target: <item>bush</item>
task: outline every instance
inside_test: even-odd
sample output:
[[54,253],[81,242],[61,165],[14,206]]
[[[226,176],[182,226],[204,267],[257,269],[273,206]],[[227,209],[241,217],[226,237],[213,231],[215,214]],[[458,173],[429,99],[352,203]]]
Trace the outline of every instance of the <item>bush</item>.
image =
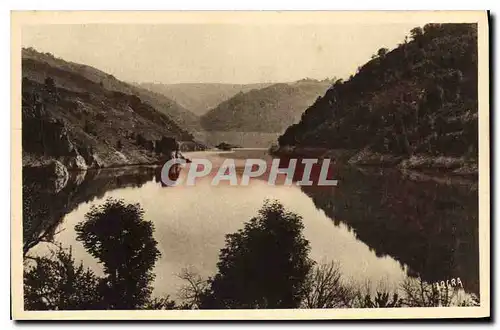
[[303,226],[301,217],[284,209],[283,205],[276,201],[266,201],[258,215],[245,224],[244,228],[236,233],[226,236],[226,246],[221,250],[218,265],[218,272],[211,281],[210,289],[202,302],[202,308],[298,308],[305,294],[304,284],[313,263],[308,257],[309,243],[304,237],[302,233]]
[[154,230],[153,224],[149,221],[143,220],[144,212],[139,204],[126,204],[120,200],[108,199],[103,205],[93,207],[85,216],[85,220],[76,225],[77,239],[81,241],[89,253],[103,264],[104,272],[108,275],[104,286],[101,291],[108,308],[125,309],[134,309],[144,305],[148,302],[152,291],[151,283],[154,277],[151,271],[160,254],[157,244],[152,235]]

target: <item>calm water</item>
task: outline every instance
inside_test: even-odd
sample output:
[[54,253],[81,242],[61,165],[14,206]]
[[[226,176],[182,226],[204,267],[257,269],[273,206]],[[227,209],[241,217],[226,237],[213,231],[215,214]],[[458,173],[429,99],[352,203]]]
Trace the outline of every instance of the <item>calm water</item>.
[[[277,199],[288,209],[303,217],[305,237],[310,241],[312,258],[319,262],[337,261],[346,279],[360,285],[368,284],[373,287],[396,288],[406,276],[419,276],[429,282],[460,278],[467,292],[479,293],[477,220],[477,186],[474,182],[460,181],[388,170],[363,170],[347,167],[338,167],[339,186],[333,187],[269,186],[265,181],[253,180],[248,187],[223,185],[211,186],[209,180],[201,180],[193,187],[164,187],[158,180],[157,169],[138,169],[102,170],[73,177],[64,185],[39,188],[27,172],[24,183],[25,195],[24,242],[26,255],[47,255],[53,245],[49,241],[72,247],[74,257],[101,275],[101,267],[76,238],[75,225],[82,220],[92,205],[102,204],[108,197],[119,198],[131,203],[140,203],[145,211],[145,219],[153,221],[155,228],[154,236],[162,256],[155,265],[154,295],[160,296],[168,294],[175,298],[182,281],[176,276],[185,268],[192,269],[204,277],[215,275],[219,251],[224,245],[225,235],[235,232],[258,213],[265,199]],[[190,158],[207,158],[220,165],[225,158],[243,159],[269,157],[264,150],[239,150],[230,152],[202,152],[185,154]]]

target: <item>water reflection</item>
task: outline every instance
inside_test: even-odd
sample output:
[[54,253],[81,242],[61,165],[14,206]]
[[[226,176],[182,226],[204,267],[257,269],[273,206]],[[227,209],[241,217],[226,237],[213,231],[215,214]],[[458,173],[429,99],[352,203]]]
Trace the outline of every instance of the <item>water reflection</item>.
[[193,152],[194,160],[188,159],[187,163],[182,160],[173,160],[171,165],[168,161],[164,167],[158,168],[155,174],[155,181],[165,186],[191,185],[198,180],[212,180],[212,185],[217,186],[221,185],[244,186],[249,184],[253,181],[258,180],[266,182],[270,185],[280,186],[285,185],[336,186],[336,160],[331,158],[309,159],[294,157],[283,157],[274,159],[268,156],[262,157],[263,150],[244,150],[243,154],[240,149],[239,152],[218,152],[211,155],[207,153]]
[[[478,292],[477,192],[471,191],[469,185],[446,185],[430,180],[417,181],[394,173],[367,173],[345,167],[336,172],[340,181],[338,187],[273,187],[260,180],[245,188],[237,189],[227,186],[212,187],[209,180],[200,180],[195,187],[161,187],[160,168],[117,172],[113,170],[87,174],[85,178],[72,178],[60,189],[40,188],[40,179],[29,180],[26,174],[23,189],[25,206],[24,227],[25,253],[27,257],[39,257],[49,255],[50,245],[47,240],[70,248],[77,263],[81,261],[98,277],[107,276],[103,261],[96,255],[91,256],[78,239],[78,225],[94,205],[100,205],[108,198],[123,199],[125,203],[140,203],[146,218],[151,220],[156,230],[152,235],[162,256],[154,264],[151,272],[157,276],[151,280],[152,291],[151,300],[143,305],[149,308],[164,308],[171,305],[167,295],[175,296],[185,281],[177,276],[183,269],[195,266],[200,278],[205,279],[216,274],[220,251],[224,246],[225,235],[242,229],[246,221],[255,216],[266,198],[279,200],[286,209],[303,217],[305,237],[310,241],[312,259],[319,263],[338,262],[344,277],[359,286],[368,281],[375,286],[381,283],[387,288],[395,288],[409,275],[419,276],[429,282],[460,276],[467,291]],[[226,156],[219,152],[213,156],[216,164],[221,163]],[[124,290],[134,297],[133,289]],[[118,260],[125,262],[123,255]],[[118,307],[118,298],[113,305]]]
[[23,170],[23,254],[26,255],[31,248],[44,241],[53,241],[56,230],[63,220],[64,216],[83,203],[103,197],[106,192],[115,189],[129,187],[139,188],[145,183],[151,180],[154,172],[153,168],[145,167],[141,168],[129,168],[102,170],[83,172],[72,172],[66,181],[57,185],[42,172],[34,170]]
[[92,207],[83,220],[76,225],[77,240],[83,242],[84,248],[104,266],[104,276],[98,276],[91,270],[75,263],[70,248],[68,253],[61,245],[53,256],[30,257],[34,264],[26,267],[24,276],[25,304],[27,310],[63,309],[169,309],[204,308],[212,309],[237,308],[310,308],[355,307],[359,308],[421,306],[477,305],[477,301],[460,295],[459,290],[446,288],[442,290],[417,280],[406,279],[401,287],[403,296],[395,289],[375,290],[376,294],[346,281],[345,276],[337,263],[317,264],[309,257],[310,245],[303,233],[303,220],[299,215],[286,210],[279,201],[265,202],[257,215],[244,224],[244,228],[225,237],[226,246],[220,250],[217,272],[214,277],[203,280],[198,275],[186,273],[181,278],[186,281],[183,292],[188,301],[180,304],[166,297],[160,298],[151,296],[152,290],[151,283],[155,275],[151,271],[160,254],[153,236],[154,228],[152,223],[144,218],[144,212],[139,204],[127,204],[119,200],[107,199],[104,204]]
[[338,189],[325,187],[302,187],[303,191],[312,198],[316,206],[324,211],[338,226],[341,222],[352,228],[357,238],[369,245],[380,257],[390,255],[401,263],[409,266],[409,275],[421,277],[429,283],[456,278],[460,278],[467,292],[479,293],[478,209],[477,188],[472,184],[442,184],[430,177],[403,177],[395,171],[387,170],[370,173],[352,167],[339,169],[340,182]]

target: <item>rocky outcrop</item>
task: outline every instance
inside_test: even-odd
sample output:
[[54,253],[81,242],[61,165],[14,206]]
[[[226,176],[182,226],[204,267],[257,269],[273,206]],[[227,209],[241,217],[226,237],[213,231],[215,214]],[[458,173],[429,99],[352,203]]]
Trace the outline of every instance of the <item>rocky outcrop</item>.
[[92,147],[87,147],[83,146],[85,147],[80,148],[80,152],[87,165],[88,168],[98,168],[103,167],[104,164],[97,154],[94,153]]
[[[64,123],[60,120],[48,117],[44,112],[30,112],[30,106],[23,108],[23,123],[22,146],[24,151],[30,153],[41,156],[43,158],[56,159],[70,169],[79,170],[85,170],[90,167],[100,167],[99,161],[95,155],[86,151],[86,158],[82,156],[75,142],[71,140],[67,129]],[[31,109],[41,107],[39,104],[35,104]]]
[[[22,68],[22,131],[23,165],[28,167],[45,166],[50,160],[57,160],[69,170],[82,171],[92,168],[111,167],[145,164],[155,164],[169,157],[171,152],[179,150],[178,141],[188,141],[193,146],[198,147],[191,134],[176,124],[170,117],[157,107],[160,103],[146,97],[152,93],[142,93],[140,89],[113,78],[107,78],[106,74],[95,69],[41,54],[32,49],[23,51]],[[161,102],[161,106],[170,106]]]
[[[28,79],[23,79],[22,125],[23,166],[34,167],[47,165],[50,160],[57,160],[69,170],[84,171],[91,168],[112,167],[128,165],[155,164],[173,158],[172,153],[180,152],[180,145],[176,138],[166,135],[156,123],[149,122],[149,118],[156,118],[154,113],[147,115],[147,119],[137,115],[137,112],[146,113],[151,110],[136,97],[116,92],[96,100],[90,95],[75,94],[61,88],[52,87],[49,89]],[[129,112],[125,115],[132,121],[131,125],[109,115],[123,110]],[[82,119],[91,116],[92,119]]]

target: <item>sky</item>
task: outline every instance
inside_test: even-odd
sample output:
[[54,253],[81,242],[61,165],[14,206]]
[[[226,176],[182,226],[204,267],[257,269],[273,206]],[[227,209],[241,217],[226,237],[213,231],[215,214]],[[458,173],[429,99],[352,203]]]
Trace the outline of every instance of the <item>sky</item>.
[[269,25],[245,24],[142,24],[138,25],[122,24],[51,24],[22,26],[22,47],[33,47],[39,51],[51,53],[66,60],[90,65],[111,74],[120,79],[130,82],[181,83],[233,83],[288,82],[305,78],[322,79],[335,77],[344,79],[355,73],[358,67],[366,63],[379,48],[385,47],[391,49],[404,40],[415,24],[348,24]]

